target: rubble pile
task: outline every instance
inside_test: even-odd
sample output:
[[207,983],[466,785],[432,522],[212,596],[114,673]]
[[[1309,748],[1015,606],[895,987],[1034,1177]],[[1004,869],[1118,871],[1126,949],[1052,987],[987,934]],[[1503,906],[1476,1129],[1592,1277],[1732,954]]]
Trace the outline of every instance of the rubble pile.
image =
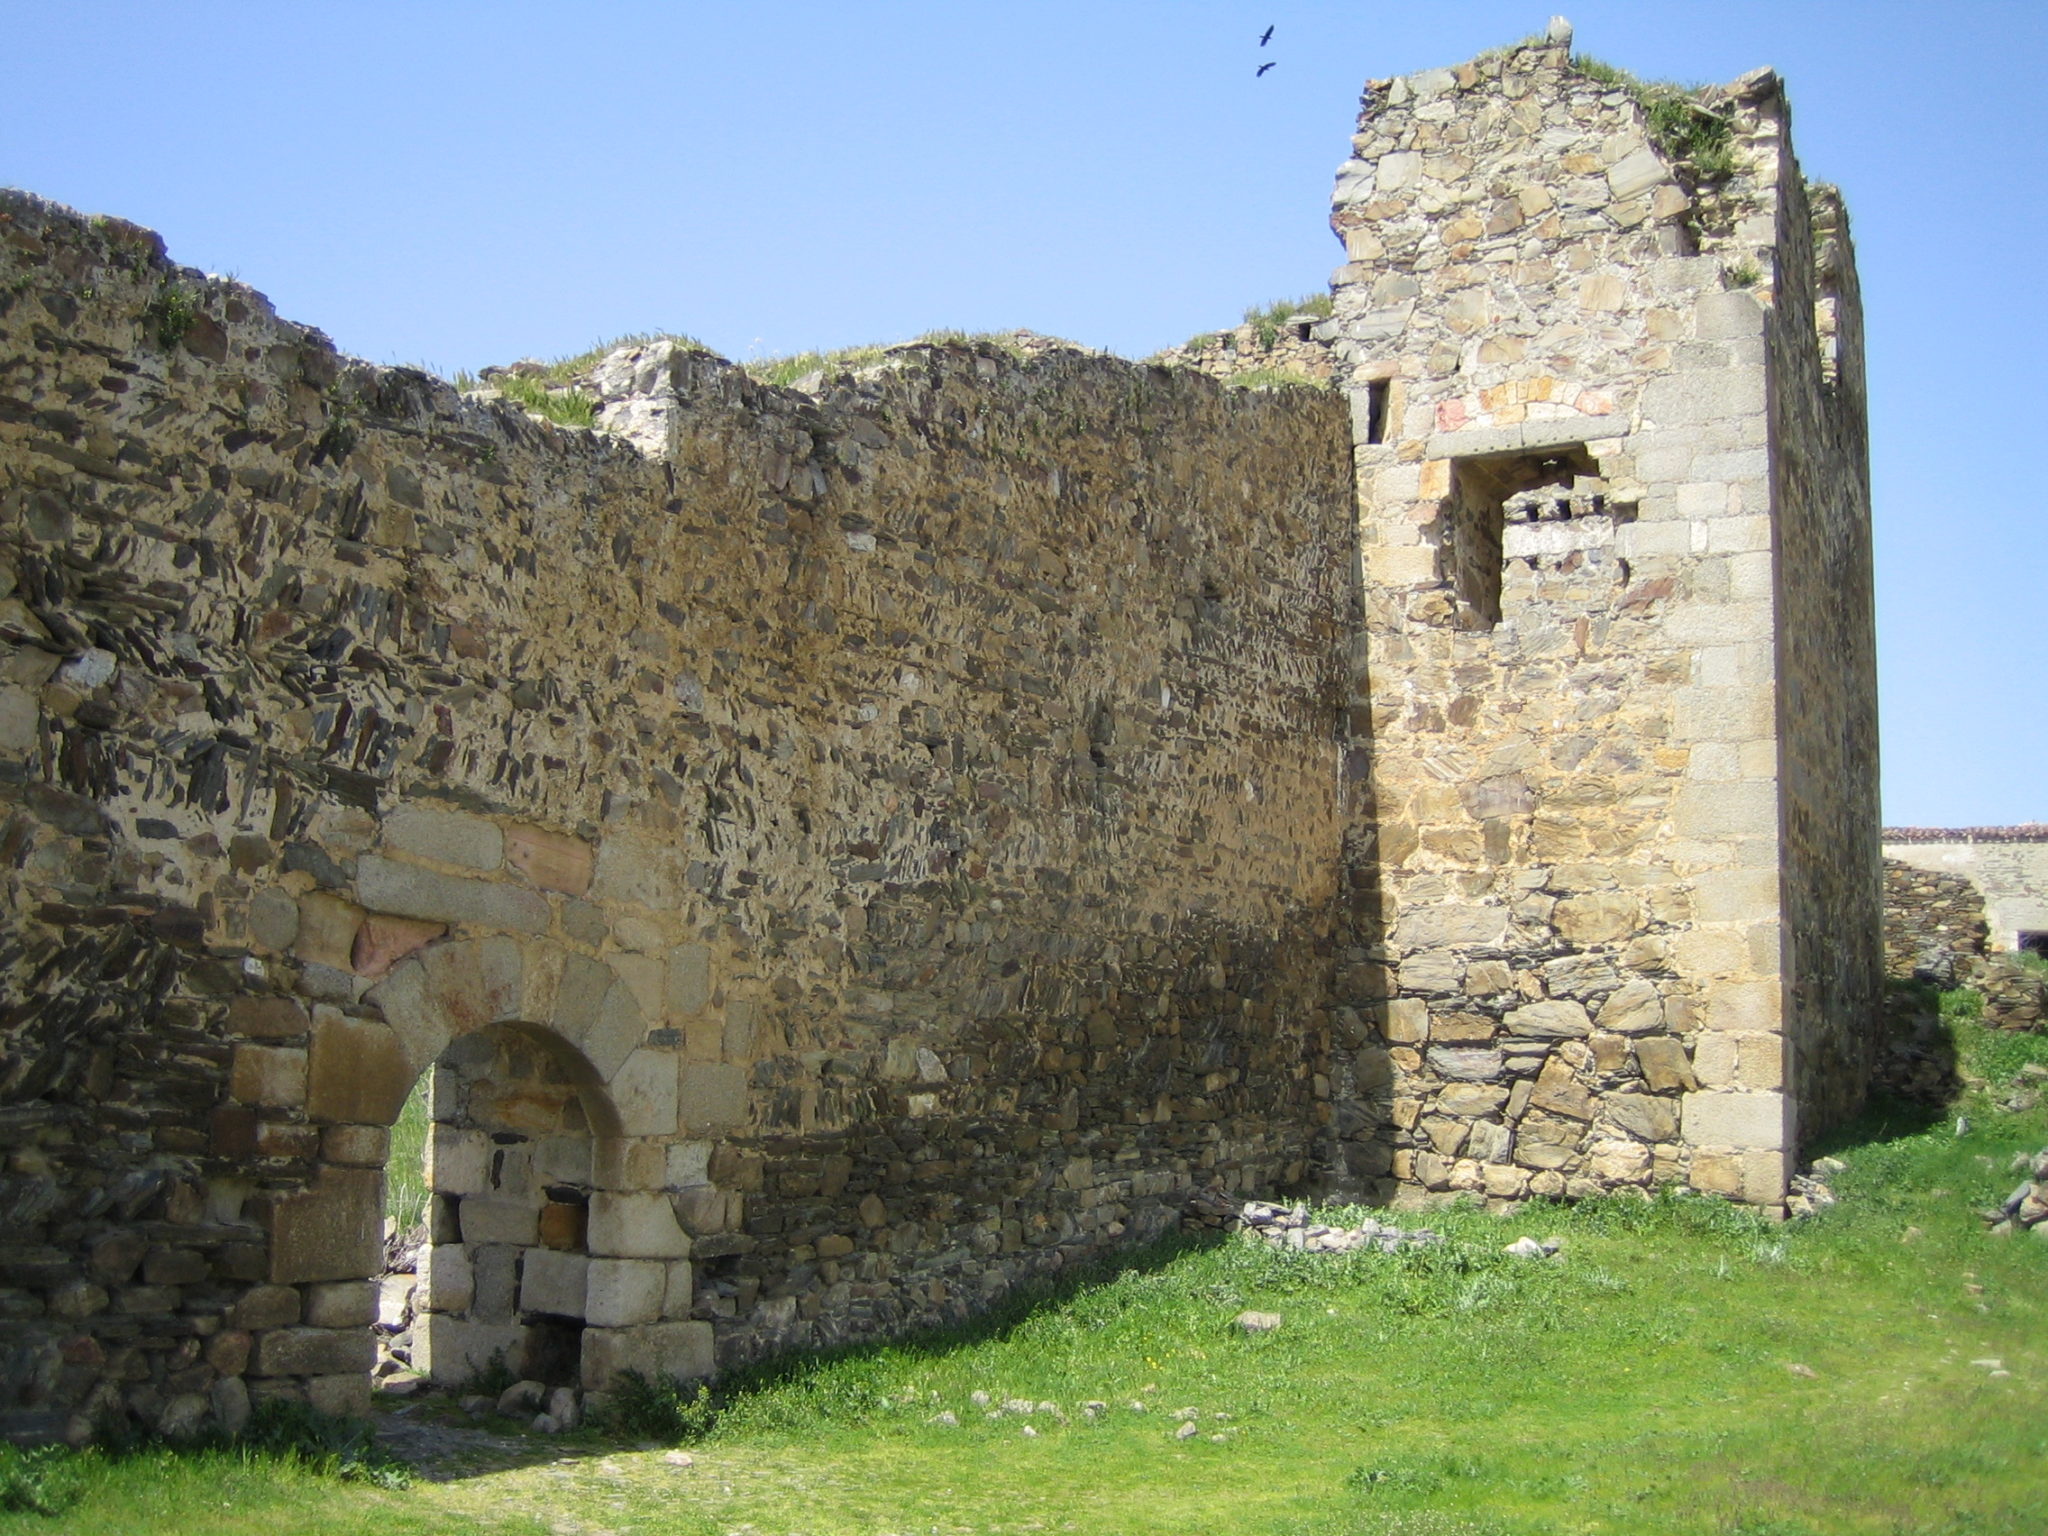
[[1201,1192],[1189,1202],[1182,1224],[1184,1230],[1215,1230],[1247,1233],[1278,1249],[1302,1252],[1341,1253],[1371,1249],[1391,1253],[1405,1247],[1427,1246],[1443,1242],[1442,1234],[1426,1228],[1405,1229],[1369,1218],[1355,1227],[1344,1228],[1311,1221],[1306,1205],[1285,1206],[1255,1199],[1240,1203],[1215,1192]]
[[2030,1157],[2023,1155],[2015,1161],[2027,1172],[2027,1177],[1999,1206],[1982,1212],[1994,1235],[2029,1230],[2048,1241],[2048,1148]]

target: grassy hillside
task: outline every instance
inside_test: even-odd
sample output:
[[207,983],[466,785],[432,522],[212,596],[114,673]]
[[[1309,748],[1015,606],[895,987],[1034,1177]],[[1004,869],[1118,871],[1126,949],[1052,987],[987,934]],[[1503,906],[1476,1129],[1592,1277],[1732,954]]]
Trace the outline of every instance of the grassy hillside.
[[[1450,1242],[1397,1255],[1291,1256],[1241,1242],[1165,1247],[959,1335],[803,1362],[728,1387],[712,1421],[650,1399],[623,1431],[459,1448],[414,1486],[393,1492],[245,1451],[70,1457],[39,1469],[84,1493],[58,1518],[0,1514],[0,1530],[48,1532],[580,1532],[845,1536],[1050,1532],[1257,1536],[1532,1535],[1805,1536],[1809,1533],[2028,1533],[2048,1531],[2048,1240],[1988,1236],[1977,1212],[2013,1187],[2015,1157],[2048,1146],[2048,1111],[2013,1095],[2028,1061],[2048,1062],[2048,1038],[1997,1036],[1950,1010],[1967,1089],[1946,1110],[1885,1108],[1838,1140],[1840,1204],[1813,1219],[1778,1227],[1709,1199],[1609,1200],[1497,1219],[1469,1210],[1430,1218]],[[1520,1234],[1559,1239],[1554,1260],[1511,1259],[1501,1249]],[[1278,1331],[1246,1336],[1230,1320],[1248,1307],[1282,1314]]]

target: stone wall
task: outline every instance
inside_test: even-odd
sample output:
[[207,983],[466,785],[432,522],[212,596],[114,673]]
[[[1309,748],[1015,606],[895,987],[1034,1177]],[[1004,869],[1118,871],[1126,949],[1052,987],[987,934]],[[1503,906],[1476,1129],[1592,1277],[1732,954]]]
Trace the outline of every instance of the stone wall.
[[[1339,364],[1353,403],[1365,630],[1352,681],[1350,920],[1335,1016],[1377,1023],[1392,1069],[1392,1165],[1382,1171],[1373,1112],[1359,1111],[1346,1167],[1365,1188],[1474,1192],[1496,1201],[1677,1180],[1770,1205],[1781,1202],[1796,1141],[1861,1097],[1878,980],[1874,720],[1856,289],[1838,203],[1800,188],[1778,81],[1766,70],[1694,98],[1703,123],[1721,125],[1734,170],[1687,161],[1658,143],[1636,90],[1577,69],[1564,30],[1466,65],[1368,85],[1351,158],[1338,172],[1333,223],[1351,258],[1334,278]],[[1371,1053],[1336,1063],[1339,1104],[1386,1073]]]
[[1929,828],[1888,828],[1883,831],[1883,856],[1919,870],[1965,877],[1981,894],[1993,948],[2020,949],[2025,935],[2048,935],[2048,826],[2023,826],[1949,829]]
[[1324,318],[1310,313],[1296,313],[1262,327],[1248,322],[1227,330],[1205,334],[1156,355],[1151,361],[1167,366],[1186,367],[1222,380],[1265,379],[1277,373],[1324,385],[1334,381],[1336,366],[1330,343],[1332,329]]
[[1237,394],[1188,374],[1060,353],[1023,364],[977,347],[913,347],[809,396],[760,387],[717,359],[660,348],[619,362],[633,439],[557,429],[419,374],[355,364],[240,285],[171,266],[151,234],[7,193],[0,209],[0,827],[8,920],[0,942],[6,1430],[81,1435],[97,1423],[236,1424],[253,1395],[361,1406],[387,1127],[418,1076],[436,1070],[426,1349],[445,1380],[499,1348],[600,1389],[621,1364],[691,1374],[762,1351],[957,1317],[1019,1280],[1162,1228],[1197,1185],[1264,1192],[1303,1180],[1327,1119],[1331,919],[1343,835],[1336,783],[1352,501],[1342,400],[1310,391]]
[[1776,241],[1756,256],[1773,298],[1765,329],[1778,646],[1776,662],[1787,996],[1785,1070],[1803,1135],[1851,1117],[1860,1107],[1875,1061],[1883,986],[1881,857],[1879,851],[1879,757],[1868,440],[1861,300],[1845,210],[1837,189],[1804,181],[1786,134],[1790,119],[1781,101],[1758,122],[1759,131],[1775,135]]
[[173,266],[149,232],[0,193],[0,1205],[0,1433],[86,1436],[96,1425],[233,1426],[264,1396],[363,1406],[390,1123],[430,1073],[430,1240],[418,1263],[412,1358],[449,1383],[501,1355],[525,1376],[603,1391],[624,1366],[689,1377],[763,1353],[959,1318],[1018,1282],[1167,1228],[1195,1190],[1514,1201],[1674,1182],[1780,1207],[1797,1142],[1857,1105],[1869,1072],[1880,957],[1868,520],[1858,289],[1839,199],[1801,180],[1768,70],[1690,99],[1705,156],[1658,142],[1639,90],[1575,66],[1565,33],[1369,89],[1334,202],[1346,254],[1328,322],[1282,339],[1342,387],[1254,392],[1042,342],[914,344],[797,393],[673,342],[618,350],[588,373],[603,431],[566,430],[421,374],[354,363],[244,287]]
[[[2022,825],[1955,829],[1888,828],[1883,831],[1886,881],[1885,944],[1887,968],[1895,976],[1920,975],[1944,985],[1969,985],[1981,995],[1984,1023],[1997,1028],[2039,1030],[2048,1016],[2048,986],[2034,957],[2048,954],[2048,826]],[[1961,963],[1944,963],[1949,954]]]
[[1887,976],[1910,980],[1931,950],[1958,956],[1984,954],[1987,932],[1982,895],[1964,875],[1920,869],[1887,855],[1883,863],[1885,906],[1883,936]]

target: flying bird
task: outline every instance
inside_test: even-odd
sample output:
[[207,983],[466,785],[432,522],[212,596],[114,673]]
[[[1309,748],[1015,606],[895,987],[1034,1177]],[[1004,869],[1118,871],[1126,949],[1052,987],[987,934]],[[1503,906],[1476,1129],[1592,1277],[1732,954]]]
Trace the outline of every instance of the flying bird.
[[1276,61],[1270,61],[1260,66],[1255,73],[1255,78],[1260,77],[1275,66]]
[[1263,47],[1267,45],[1274,33],[1275,29],[1274,25],[1269,25],[1259,39],[1259,46]]

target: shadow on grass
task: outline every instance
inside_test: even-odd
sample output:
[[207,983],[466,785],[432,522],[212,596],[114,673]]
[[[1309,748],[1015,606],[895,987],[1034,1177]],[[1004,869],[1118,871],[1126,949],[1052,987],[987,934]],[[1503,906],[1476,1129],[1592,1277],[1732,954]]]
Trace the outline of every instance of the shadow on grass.
[[1228,1240],[1223,1233],[1174,1231],[1137,1246],[1021,1283],[988,1307],[960,1321],[879,1338],[776,1355],[729,1372],[713,1386],[681,1388],[634,1379],[624,1393],[618,1428],[624,1433],[674,1441],[695,1440],[709,1433],[721,1416],[747,1399],[804,1385],[853,1363],[880,1358],[936,1359],[980,1344],[1003,1340],[1039,1316],[1070,1306],[1087,1293],[1113,1284],[1127,1275],[1158,1273],[1188,1255],[1213,1249]]
[[288,1466],[313,1475],[390,1490],[406,1487],[412,1479],[410,1469],[378,1442],[372,1423],[323,1416],[301,1403],[273,1402],[259,1406],[242,1434],[231,1436],[215,1430],[175,1440],[157,1434],[108,1433],[90,1447],[74,1448],[56,1443],[24,1448],[0,1441],[0,1513],[56,1518],[90,1497],[94,1473],[126,1463],[154,1462],[168,1456],[206,1465],[227,1456],[246,1464]]
[[1863,1148],[1877,1146],[1923,1134],[1946,1122],[1950,1112],[1947,1104],[1883,1093],[1873,1093],[1862,1112],[1855,1118],[1827,1130],[1808,1145],[1804,1154],[1808,1161],[1828,1156],[1840,1157]]
[[234,1439],[215,1434],[180,1442],[153,1436],[115,1439],[82,1452],[54,1446],[27,1453],[0,1445],[0,1512],[57,1516],[86,1494],[77,1472],[92,1458],[109,1461],[168,1456],[201,1460],[227,1454],[251,1463],[290,1465],[339,1480],[396,1490],[411,1482],[442,1483],[701,1439],[737,1403],[824,1376],[847,1364],[888,1354],[933,1357],[1007,1336],[1033,1319],[1131,1273],[1151,1273],[1224,1240],[1218,1233],[1175,1234],[1018,1286],[986,1310],[953,1324],[865,1342],[783,1355],[728,1373],[714,1389],[639,1381],[617,1395],[620,1408],[606,1422],[567,1434],[543,1435],[496,1414],[472,1418],[441,1393],[378,1408],[369,1422],[326,1418],[300,1405],[274,1404],[260,1409],[248,1432]]
[[1853,1118],[1824,1131],[1802,1149],[1810,1160],[1923,1134],[1948,1118],[1964,1087],[1955,1028],[1940,990],[1926,982],[1896,979],[1888,982],[1883,1007],[1883,1030],[1870,1093],[1863,1110]]
[[985,1342],[1001,1340],[1038,1317],[1129,1274],[1159,1272],[1188,1254],[1212,1248],[1226,1240],[1220,1233],[1176,1233],[1019,1285],[986,1309],[957,1322],[859,1342],[782,1354],[730,1371],[711,1386],[651,1381],[632,1373],[613,1395],[616,1407],[606,1423],[566,1435],[540,1435],[504,1418],[469,1419],[439,1394],[378,1412],[376,1443],[421,1481],[441,1483],[534,1466],[613,1454],[623,1449],[689,1443],[705,1437],[727,1411],[751,1398],[796,1387],[855,1362],[884,1357],[935,1358]]

